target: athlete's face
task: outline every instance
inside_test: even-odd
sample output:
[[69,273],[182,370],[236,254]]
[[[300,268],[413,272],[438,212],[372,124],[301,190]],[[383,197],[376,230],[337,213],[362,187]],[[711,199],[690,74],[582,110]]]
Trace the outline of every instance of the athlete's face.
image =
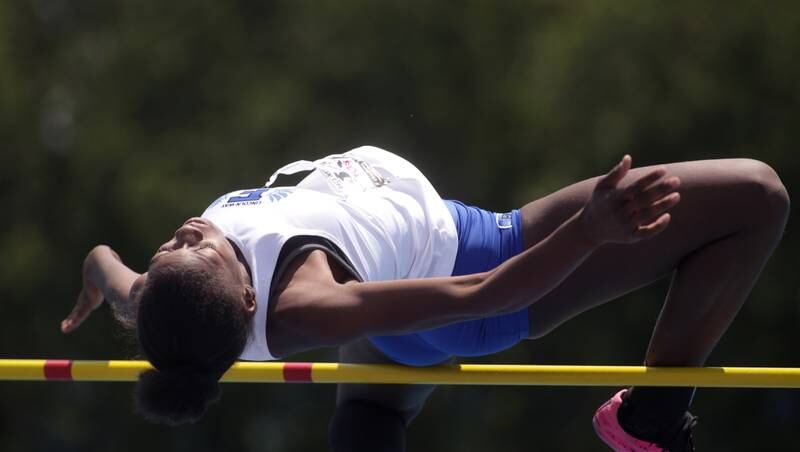
[[[245,293],[248,289],[252,291],[250,278],[245,268],[238,259],[234,247],[227,239],[222,231],[209,220],[197,217],[188,219],[184,224],[175,231],[173,238],[159,247],[150,262],[149,270],[166,265],[184,265],[201,266],[221,279],[230,283],[233,288],[240,288]],[[137,292],[145,285],[147,274],[146,272],[134,284],[131,292]],[[243,300],[248,307],[251,300]]]
[[233,247],[225,237],[223,232],[211,222],[206,219],[196,217],[189,219],[175,231],[173,238],[159,247],[150,262],[150,266],[157,265],[164,259],[171,262],[178,260],[188,260],[204,264],[218,273],[222,270],[230,271],[233,276],[241,277],[239,270],[240,265]]

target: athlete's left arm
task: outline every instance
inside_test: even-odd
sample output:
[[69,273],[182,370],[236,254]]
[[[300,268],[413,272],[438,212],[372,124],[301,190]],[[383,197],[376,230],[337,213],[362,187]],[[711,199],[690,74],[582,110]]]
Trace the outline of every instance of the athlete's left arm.
[[273,322],[293,346],[285,348],[295,352],[310,348],[339,345],[364,337],[380,335],[395,335],[434,328],[459,322],[515,312],[531,305],[555,288],[601,244],[589,235],[578,212],[539,243],[506,261],[495,269],[482,273],[460,276],[403,280],[342,283],[333,278],[323,253],[318,250],[298,260],[296,270],[288,273],[290,279],[278,296],[274,308]]
[[112,308],[115,317],[123,327],[130,328],[136,327],[136,293],[141,287],[144,281],[143,275],[135,272],[125,265],[117,253],[109,247],[104,245],[100,245],[92,249],[85,259],[83,266],[83,286],[75,306],[67,317],[61,324],[61,332],[68,333],[74,330],[88,317],[90,313],[101,305],[105,299]]
[[606,243],[631,243],[650,238],[664,231],[670,222],[671,216],[667,212],[681,199],[676,191],[680,180],[669,183],[655,183],[667,173],[665,168],[653,169],[624,188],[616,187],[630,168],[631,160],[628,155],[605,176],[599,179],[590,199],[585,206],[539,242],[487,272],[463,276],[356,283],[336,281],[325,264],[316,264],[316,257],[300,263],[280,298],[284,298],[283,306],[275,306],[277,324],[301,345],[307,347],[342,344],[359,338],[380,335],[394,335],[444,326],[457,322],[515,312],[529,307],[557,287],[571,274],[598,248]]

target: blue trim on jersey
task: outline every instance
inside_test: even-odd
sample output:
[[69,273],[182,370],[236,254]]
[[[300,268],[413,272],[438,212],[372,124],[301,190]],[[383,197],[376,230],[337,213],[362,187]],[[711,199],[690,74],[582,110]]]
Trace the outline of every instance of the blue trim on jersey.
[[[458,323],[430,330],[404,335],[370,337],[371,342],[389,358],[399,363],[414,366],[426,366],[441,363],[454,356],[466,357],[487,355],[509,348],[529,336],[528,310],[524,309],[514,313]],[[455,201],[447,200],[446,204],[455,222],[458,235],[458,251],[452,275],[456,276],[484,272],[496,267],[506,260],[521,252],[524,247],[520,212],[516,210],[502,214],[490,212]]]

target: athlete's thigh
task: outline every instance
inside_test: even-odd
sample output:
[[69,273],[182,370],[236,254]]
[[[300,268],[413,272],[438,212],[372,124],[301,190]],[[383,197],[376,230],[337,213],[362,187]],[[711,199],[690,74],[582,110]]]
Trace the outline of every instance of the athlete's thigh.
[[[376,384],[338,384],[337,389],[337,405],[349,400],[360,400],[382,405],[393,409],[401,413],[407,424],[420,412],[427,398],[435,389],[436,385],[398,385]],[[346,363],[383,364],[396,364],[373,346],[368,339],[362,339],[340,347],[340,361]]]
[[[632,244],[605,244],[597,250],[555,289],[529,307],[530,330],[531,337],[539,337],[573,316],[648,284],[672,272],[682,258],[702,245],[735,232],[758,213],[753,210],[759,208],[758,187],[759,178],[768,177],[769,167],[759,162],[747,159],[721,159],[684,162],[661,165],[667,168],[667,176],[678,176],[681,180],[680,191],[681,202],[671,210],[671,223],[664,232],[650,239]],[[590,197],[599,176],[570,185],[521,208],[525,248],[535,245],[583,207]],[[619,184],[624,187],[654,167],[633,168]]]

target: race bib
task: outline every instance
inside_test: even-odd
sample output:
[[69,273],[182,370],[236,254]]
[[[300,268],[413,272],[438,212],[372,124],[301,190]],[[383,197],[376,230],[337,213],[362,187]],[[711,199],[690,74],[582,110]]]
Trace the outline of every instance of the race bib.
[[301,160],[287,165],[275,172],[264,186],[269,188],[280,174],[289,175],[304,171],[318,170],[324,176],[332,192],[344,196],[353,193],[361,192],[380,187],[390,182],[386,179],[367,162],[348,155],[336,154],[314,161]]

